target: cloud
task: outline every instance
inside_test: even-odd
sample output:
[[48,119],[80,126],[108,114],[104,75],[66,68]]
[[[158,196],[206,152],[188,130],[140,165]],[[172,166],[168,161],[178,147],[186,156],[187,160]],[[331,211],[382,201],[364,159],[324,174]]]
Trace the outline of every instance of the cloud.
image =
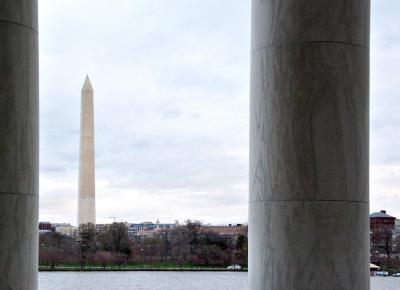
[[41,181],[40,218],[55,221],[66,221],[75,223],[76,215],[79,137],[80,90],[85,76],[88,72],[95,91],[95,118],[97,213],[99,221],[109,221],[108,216],[117,216],[123,220],[134,221],[162,219],[170,221],[192,218],[214,223],[246,222],[247,218],[248,174],[248,110],[250,2],[241,0],[207,1],[118,1],[118,6],[104,0],[76,1],[60,1],[40,0],[41,124]]
[[370,129],[370,187],[371,211],[377,211],[381,209],[387,209],[389,213],[400,218],[400,154],[398,149],[400,145],[400,130],[398,124],[400,124],[400,116],[397,111],[400,104],[400,94],[398,88],[399,78],[397,73],[400,69],[400,34],[397,28],[399,24],[399,20],[397,12],[400,8],[398,1],[391,0],[387,1],[372,1],[371,32],[371,89],[370,102],[371,106]]
[[[75,223],[76,217],[79,135],[80,90],[86,73],[90,75],[95,91],[95,105],[97,212],[99,221],[104,222],[111,216],[130,221],[153,220],[170,221],[192,218],[214,223],[247,222],[248,168],[248,127],[250,23],[250,0],[153,0],[122,0],[112,4],[106,0],[40,0],[40,94],[41,98],[40,157],[40,219]],[[400,154],[400,114],[396,111],[400,104],[398,73],[400,66],[400,41],[398,13],[400,5],[396,0],[372,1],[371,34],[371,116],[370,149],[371,171],[370,182],[371,210],[387,209],[389,213],[400,216],[399,194]]]

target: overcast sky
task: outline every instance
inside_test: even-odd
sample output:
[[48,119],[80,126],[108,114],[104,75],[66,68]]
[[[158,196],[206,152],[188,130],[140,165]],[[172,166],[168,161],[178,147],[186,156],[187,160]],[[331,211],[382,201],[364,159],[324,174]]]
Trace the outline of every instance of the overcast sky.
[[400,72],[400,19],[399,15],[400,7],[400,0],[372,0],[371,15],[371,53],[370,122],[370,211],[377,211],[385,208],[388,213],[400,218]]
[[[117,220],[140,222],[145,220],[166,222],[181,221],[189,218],[215,224],[247,222],[248,170],[248,134],[250,22],[250,0],[39,0],[40,32],[40,106],[41,111],[40,176],[40,220],[76,223],[78,179],[80,93],[86,73],[90,78],[94,87],[95,99],[96,190],[97,222],[111,222],[110,217],[116,216]],[[400,217],[400,122],[399,105],[400,37],[399,0],[374,0],[372,4],[371,57],[371,174],[370,182],[371,211],[382,209]]]

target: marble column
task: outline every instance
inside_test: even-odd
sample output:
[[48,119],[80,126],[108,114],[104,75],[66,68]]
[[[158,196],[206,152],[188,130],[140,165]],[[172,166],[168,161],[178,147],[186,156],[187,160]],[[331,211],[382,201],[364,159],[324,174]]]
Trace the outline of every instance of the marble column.
[[38,37],[37,0],[2,0],[0,4],[0,290],[37,290],[38,238]]
[[369,0],[252,0],[252,8],[250,154],[249,241],[249,280],[250,290],[262,289],[275,290],[369,290],[369,233],[368,222],[369,200],[368,177],[369,133]]

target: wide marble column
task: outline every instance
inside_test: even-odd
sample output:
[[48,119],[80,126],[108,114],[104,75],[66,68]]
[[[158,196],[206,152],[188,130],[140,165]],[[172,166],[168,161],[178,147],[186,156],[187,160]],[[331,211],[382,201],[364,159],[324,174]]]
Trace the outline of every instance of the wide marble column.
[[369,200],[368,186],[369,124],[369,0],[252,0],[252,13],[251,97],[249,231],[249,278],[250,290],[369,290],[369,233],[368,222]]
[[38,37],[37,0],[1,0],[0,5],[0,290],[37,290],[38,238],[38,94]]

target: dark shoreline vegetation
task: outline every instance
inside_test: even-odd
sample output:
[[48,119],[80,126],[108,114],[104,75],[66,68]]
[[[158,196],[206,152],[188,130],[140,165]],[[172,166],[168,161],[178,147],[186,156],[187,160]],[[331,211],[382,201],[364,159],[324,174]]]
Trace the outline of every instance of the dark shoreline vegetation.
[[97,233],[94,224],[84,224],[79,227],[78,236],[74,238],[62,235],[56,232],[50,232],[39,234],[39,271],[242,271],[226,269],[231,265],[240,265],[245,272],[247,265],[247,231],[241,234],[233,236],[219,235],[218,233],[201,231],[202,226],[200,222],[187,220],[185,224],[167,230],[156,236],[148,237],[130,237],[125,223],[111,223],[102,233]]
[[247,272],[248,270],[247,268],[243,268],[239,270],[232,270],[225,268],[200,267],[196,267],[168,268],[158,267],[157,265],[153,266],[130,266],[128,265],[123,267],[115,266],[108,266],[104,268],[100,265],[95,265],[87,266],[82,269],[78,266],[66,266],[58,265],[53,268],[46,266],[39,266],[39,271],[42,272],[96,272],[116,272],[120,271],[122,272],[137,271],[160,272]]

